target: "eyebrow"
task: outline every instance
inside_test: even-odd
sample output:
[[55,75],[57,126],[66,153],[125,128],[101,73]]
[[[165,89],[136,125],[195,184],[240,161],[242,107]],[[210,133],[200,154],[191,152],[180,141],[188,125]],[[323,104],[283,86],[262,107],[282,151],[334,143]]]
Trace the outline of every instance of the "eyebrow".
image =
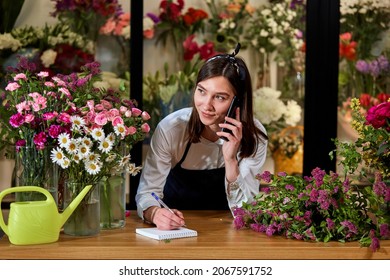
[[[222,92],[216,92],[213,94],[226,95],[224,96],[229,96],[229,93],[225,91],[220,91]],[[198,87],[207,92],[209,91],[199,83],[198,82],[197,87]]]

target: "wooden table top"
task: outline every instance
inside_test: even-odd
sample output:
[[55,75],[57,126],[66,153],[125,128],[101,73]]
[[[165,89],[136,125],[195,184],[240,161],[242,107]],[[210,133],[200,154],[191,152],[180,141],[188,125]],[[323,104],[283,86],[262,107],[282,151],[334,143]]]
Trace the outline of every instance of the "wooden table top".
[[143,260],[158,259],[184,259],[195,260],[218,259],[222,260],[229,259],[268,259],[273,260],[292,259],[296,260],[315,259],[390,259],[390,240],[381,240],[381,248],[375,254],[368,248],[361,248],[358,242],[349,242],[345,243],[335,242],[322,243],[301,241],[289,239],[280,236],[268,237],[264,234],[255,232],[249,229],[236,230],[233,226],[233,219],[229,211],[183,211],[188,228],[198,230],[198,237],[175,239],[168,241],[159,241],[142,236],[135,233],[135,227],[151,227],[140,220],[135,211],[131,211],[124,228],[112,230],[102,230],[98,236],[92,237],[74,237],[61,233],[58,242],[49,244],[21,246],[10,244],[7,236],[3,236],[0,241],[0,259],[133,259]]

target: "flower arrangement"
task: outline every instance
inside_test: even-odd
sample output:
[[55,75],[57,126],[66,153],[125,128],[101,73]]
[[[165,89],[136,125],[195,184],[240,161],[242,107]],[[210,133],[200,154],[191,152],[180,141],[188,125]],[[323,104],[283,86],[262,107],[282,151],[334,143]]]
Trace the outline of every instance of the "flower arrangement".
[[213,42],[217,51],[221,52],[225,52],[235,47],[238,41],[245,45],[243,38],[244,30],[244,26],[251,17],[255,10],[253,6],[248,3],[248,0],[240,1],[236,0],[232,0],[221,2],[220,0],[217,5],[215,0],[208,0],[206,3],[211,15],[208,21],[208,28],[207,32],[211,34],[211,42]]
[[[384,180],[389,180],[390,168],[390,124],[390,99],[371,107],[366,111],[362,106],[359,100],[355,98],[351,100],[352,116],[352,127],[358,132],[358,139],[354,142],[342,142],[336,139],[335,142],[338,148],[339,148],[336,153],[342,157],[340,164],[343,164],[345,174],[353,174],[357,169],[360,163],[364,162],[366,166],[372,170],[379,171]],[[364,169],[361,175],[366,176]]]
[[373,186],[362,188],[353,186],[347,177],[343,181],[338,174],[332,172],[328,174],[319,168],[314,168],[309,176],[305,177],[288,175],[283,172],[273,175],[267,171],[257,176],[258,180],[263,180],[270,185],[262,188],[262,192],[256,196],[254,203],[246,203],[234,210],[234,224],[237,229],[247,227],[257,232],[264,233],[268,236],[279,235],[294,239],[309,241],[318,241],[322,242],[335,241],[345,242],[350,241],[359,241],[362,246],[370,246],[374,252],[380,248],[380,239],[390,239],[390,231],[389,227],[390,219],[389,211],[390,193],[390,187],[382,181],[381,176],[377,176],[377,179]]
[[340,104],[349,98],[358,97],[360,94],[367,93],[374,96],[382,92],[387,93],[389,89],[388,86],[389,82],[387,78],[389,74],[389,66],[388,57],[390,53],[390,45],[388,39],[388,33],[390,29],[390,4],[387,2],[372,0],[354,1],[356,0],[342,0],[340,3],[340,11],[341,15],[340,26],[341,33],[340,38],[339,97]]
[[183,11],[184,7],[184,0],[178,0],[176,4],[175,1],[163,0],[160,3],[160,12],[158,16],[158,20],[153,20],[157,23],[155,27],[156,31],[156,44],[161,44],[165,47],[169,39],[172,43],[174,48],[178,53],[178,67],[181,71],[184,63],[183,58],[184,53],[183,44],[186,38],[204,29],[205,20],[208,18],[208,14],[204,10],[191,7],[185,12]]
[[281,149],[282,153],[290,158],[295,154],[303,140],[303,135],[289,134],[289,133],[281,135],[284,128],[289,127],[293,127],[297,125],[301,119],[302,113],[301,106],[294,100],[288,100],[285,103],[281,98],[281,92],[268,87],[263,87],[254,91],[254,116],[259,119],[266,128],[268,134],[270,139],[269,144],[269,150],[273,153],[279,149]]
[[77,114],[73,114],[70,118],[71,127],[69,131],[59,134],[57,138],[60,145],[52,150],[52,160],[64,169],[68,169],[68,180],[78,181],[84,185],[98,182],[105,176],[121,173],[125,171],[135,176],[140,170],[140,168],[131,163],[129,154],[123,154],[123,147],[129,152],[133,145],[138,142],[143,140],[145,136],[149,131],[149,126],[146,122],[150,118],[149,114],[138,109],[132,101],[128,100],[121,100],[111,95],[106,95],[100,102],[95,104],[95,100],[88,100],[86,106],[82,107],[77,110]]
[[[251,47],[259,57],[258,60],[258,74],[260,77],[259,86],[270,86],[268,74],[271,54],[273,61],[284,71],[280,71],[285,77],[281,86],[283,96],[297,99],[295,88],[297,83],[302,84],[301,77],[304,71],[304,35],[305,1],[299,0],[287,0],[283,1],[279,1],[266,4],[256,9],[253,15],[248,21],[244,37],[247,45]],[[298,87],[298,98],[303,98],[303,93]]]
[[7,71],[7,67],[11,66],[15,67],[17,63],[17,56],[22,55],[29,58],[36,66],[39,70],[46,71],[52,76],[58,73],[67,74],[79,71],[81,66],[94,60],[93,53],[94,49],[92,41],[86,39],[78,34],[71,31],[69,26],[60,24],[46,25],[43,27],[24,27],[12,29],[10,33],[0,34],[0,60],[3,66],[0,70],[0,78],[4,79]]
[[122,11],[121,5],[118,2],[118,0],[69,0],[51,0],[54,4],[55,8],[51,15],[59,19],[60,23],[69,25],[73,31],[95,42],[96,42],[99,31],[101,27],[106,21],[109,18]]
[[[341,33],[352,32],[355,41],[360,42],[356,49],[361,59],[369,59],[372,55],[372,47],[379,42],[384,32],[390,28],[390,5],[387,1],[373,0],[340,0],[340,12],[341,16],[340,21],[340,27]],[[375,47],[379,47],[379,53],[381,47],[377,46]]]

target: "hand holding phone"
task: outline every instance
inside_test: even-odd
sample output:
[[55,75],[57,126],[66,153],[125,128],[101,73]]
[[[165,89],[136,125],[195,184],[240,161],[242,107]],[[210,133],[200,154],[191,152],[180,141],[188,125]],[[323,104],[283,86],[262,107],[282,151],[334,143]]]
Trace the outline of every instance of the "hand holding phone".
[[[234,96],[231,103],[227,113],[227,116],[231,118],[235,118],[236,116],[236,110],[240,105],[240,101],[238,97],[236,96]],[[227,132],[231,134],[232,134],[231,130],[230,130],[226,128],[222,128],[221,132]],[[229,141],[226,137],[222,136],[221,137],[222,139],[226,141]],[[228,123],[226,120],[225,123]]]

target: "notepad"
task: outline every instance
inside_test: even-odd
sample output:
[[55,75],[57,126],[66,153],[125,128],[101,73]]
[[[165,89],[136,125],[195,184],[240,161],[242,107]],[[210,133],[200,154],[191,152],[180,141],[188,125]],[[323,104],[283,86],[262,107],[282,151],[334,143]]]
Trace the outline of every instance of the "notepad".
[[171,230],[160,230],[155,227],[153,228],[136,228],[136,233],[144,236],[158,240],[163,240],[181,238],[192,237],[196,237],[197,235],[197,231],[190,229],[182,227],[177,229]]

